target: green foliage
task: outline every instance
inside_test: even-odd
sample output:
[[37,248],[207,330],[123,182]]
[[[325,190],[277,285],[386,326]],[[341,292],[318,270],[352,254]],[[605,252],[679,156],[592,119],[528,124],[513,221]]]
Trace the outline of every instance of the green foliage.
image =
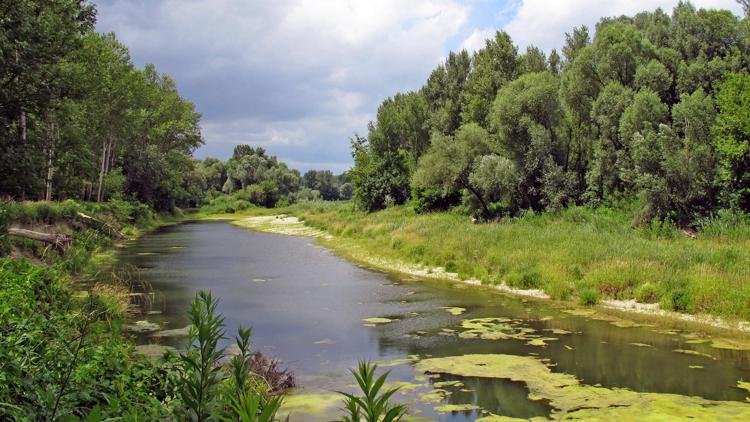
[[133,356],[132,346],[121,338],[119,332],[111,328],[111,321],[103,304],[106,298],[93,291],[84,299],[75,298],[66,290],[63,277],[57,272],[32,265],[28,262],[0,259],[0,344],[0,378],[0,402],[12,405],[0,407],[0,418],[14,420],[54,420],[58,418],[76,418],[99,404],[99,410],[103,415],[116,416],[130,412],[159,419],[166,416],[159,402],[170,393],[165,374],[161,372],[147,360]]
[[219,360],[223,354],[223,350],[218,348],[218,343],[224,338],[223,317],[216,314],[216,303],[210,293],[201,291],[197,295],[188,312],[191,325],[187,341],[187,350],[179,356],[183,373],[177,388],[178,395],[182,402],[186,416],[189,420],[207,421],[217,408],[216,393],[221,378]]
[[[573,204],[600,205],[623,199],[641,199],[643,206],[634,218],[638,225],[665,218],[687,227],[723,206],[748,210],[746,195],[747,140],[742,127],[746,108],[746,54],[750,49],[746,23],[726,10],[697,9],[687,2],[676,5],[671,16],[662,10],[599,20],[592,38],[587,27],[578,27],[565,37],[561,56],[554,50],[547,59],[541,50],[530,45],[522,55],[505,32],[497,32],[470,60],[466,52],[450,53],[446,61],[433,70],[421,91],[428,109],[400,106],[406,97],[420,97],[414,93],[398,94],[380,105],[377,121],[370,125],[369,142],[354,142],[355,163],[353,184],[363,210],[383,209],[385,202],[400,203],[401,195],[410,194],[419,212],[451,207],[459,194],[464,198],[464,211],[488,217],[519,215],[528,211],[556,211]],[[474,124],[487,132],[488,150],[480,161],[473,150],[452,144],[463,128]],[[425,126],[432,132],[421,154],[410,154],[409,139],[423,139]],[[466,161],[475,162],[467,183],[455,184],[466,172],[454,170]],[[377,180],[378,174],[390,174],[391,181]],[[721,112],[716,118],[713,97]],[[403,189],[407,177],[412,190]]]
[[743,239],[750,238],[750,214],[735,210],[729,210],[723,209],[712,215],[700,219],[697,224],[703,236],[717,238],[724,238],[737,241]]
[[748,111],[750,107],[750,77],[747,73],[729,74],[720,87],[716,99],[719,111],[714,129],[716,144],[719,156],[719,176],[724,189],[723,195],[725,203],[729,206],[750,212],[750,115]]
[[646,208],[640,213],[639,218],[649,220],[653,218],[668,218],[685,225],[710,212],[716,205],[716,191],[714,183],[716,176],[716,154],[711,135],[711,129],[715,114],[712,99],[700,90],[690,95],[683,96],[681,101],[672,108],[673,129],[663,124],[657,132],[646,132],[645,136],[638,133],[633,139],[633,155],[638,176],[636,180],[645,199]]
[[636,289],[635,294],[635,298],[638,302],[645,303],[659,303],[662,293],[657,285],[652,283],[644,283]]
[[463,97],[462,121],[466,123],[473,122],[487,128],[488,122],[487,118],[498,90],[507,83],[515,78],[519,68],[517,48],[513,44],[508,33],[497,31],[493,39],[486,40],[485,47],[479,50],[472,58],[472,69],[466,82]]
[[412,193],[414,210],[418,213],[446,210],[460,201],[460,196],[458,192],[446,192],[440,188],[426,188],[419,186],[415,186]]
[[361,390],[362,396],[344,392],[339,393],[345,397],[344,409],[347,413],[343,420],[347,422],[392,422],[399,421],[406,414],[407,408],[403,405],[393,405],[388,402],[399,388],[390,389],[380,393],[389,373],[387,372],[375,378],[378,365],[367,362],[359,362],[356,370],[350,370]]
[[231,387],[222,398],[224,408],[218,419],[223,421],[260,422],[272,422],[282,403],[282,397],[273,397],[265,402],[264,396],[257,391],[258,388],[254,385],[248,370],[254,355],[250,353],[250,339],[252,330],[239,326],[235,342],[238,351],[232,358],[229,364],[231,375],[230,381]]
[[385,208],[388,203],[401,204],[405,202],[409,195],[407,161],[404,152],[386,152],[381,155],[369,141],[356,135],[352,143],[355,166],[351,173],[352,181],[354,188],[354,200],[363,210],[372,211]]
[[598,303],[600,299],[599,294],[595,289],[588,288],[581,291],[579,295],[579,302],[583,305],[589,306],[594,305]]
[[276,420],[276,414],[282,403],[281,396],[267,397],[269,391],[279,386],[267,384],[271,373],[261,374],[253,372],[256,355],[250,352],[251,330],[239,327],[235,340],[238,352],[231,358],[228,372],[220,362],[227,352],[218,345],[225,335],[223,317],[216,312],[217,303],[209,292],[202,291],[197,293],[188,313],[191,324],[186,351],[179,356],[179,373],[176,380],[176,390],[180,403],[179,415],[186,420],[203,421],[216,420],[250,422],[270,422]]
[[462,126],[457,130],[454,138],[439,134],[435,134],[430,148],[421,160],[412,180],[412,188],[416,190],[438,190],[442,196],[447,197],[466,188],[480,202],[482,214],[486,217],[491,215],[483,194],[470,182],[470,176],[476,162],[484,155],[490,153],[489,138],[488,133],[478,125],[471,123]]

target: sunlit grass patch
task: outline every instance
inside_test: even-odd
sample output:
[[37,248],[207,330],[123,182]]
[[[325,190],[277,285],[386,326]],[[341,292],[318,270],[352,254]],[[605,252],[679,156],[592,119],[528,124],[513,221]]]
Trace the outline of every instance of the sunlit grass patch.
[[703,313],[732,318],[750,319],[750,240],[741,236],[745,228],[730,228],[745,221],[715,220],[713,228],[691,239],[674,230],[666,232],[664,227],[632,228],[631,221],[638,204],[624,203],[612,208],[572,207],[553,214],[529,214],[495,223],[472,224],[470,217],[456,212],[416,214],[410,206],[400,206],[373,213],[357,212],[350,202],[317,202],[297,204],[270,212],[296,215],[306,226],[337,236],[335,248],[355,248],[356,252],[342,254],[368,257],[367,261],[397,262],[418,267],[425,265],[428,273],[444,271],[457,274],[458,278],[478,280],[489,285],[505,284],[517,289],[541,289],[554,299],[579,300],[584,296],[585,302],[634,299],[646,303],[659,303],[663,309],[692,313]]

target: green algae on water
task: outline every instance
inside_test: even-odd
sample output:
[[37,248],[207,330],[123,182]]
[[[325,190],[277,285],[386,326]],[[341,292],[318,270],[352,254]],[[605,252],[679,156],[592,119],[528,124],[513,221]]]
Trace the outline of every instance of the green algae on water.
[[380,367],[389,367],[400,366],[410,364],[414,361],[413,360],[409,358],[399,358],[395,359],[385,360],[374,362]]
[[395,321],[393,320],[388,318],[378,317],[373,317],[369,318],[366,318],[362,320],[366,323],[371,324],[385,324]]
[[593,309],[584,309],[580,308],[576,309],[568,309],[561,311],[570,315],[579,316],[590,316],[596,313],[597,312]]
[[464,412],[477,411],[481,410],[480,407],[472,404],[448,404],[446,405],[438,406],[433,409],[440,413]]
[[442,307],[442,308],[452,315],[457,316],[463,314],[466,310],[466,308],[458,307]]
[[638,347],[656,349],[654,346],[649,344],[636,342],[632,342],[628,344]]
[[558,338],[538,335],[536,329],[526,326],[524,322],[520,320],[503,317],[487,317],[464,320],[461,327],[466,330],[458,334],[460,338],[480,338],[484,340],[507,340],[512,339],[526,341],[527,345],[539,347],[546,347],[548,341],[554,341]]
[[750,382],[746,382],[741,380],[737,382],[737,388],[743,389],[749,392],[750,392]]
[[[574,376],[563,373],[554,373],[536,357],[494,354],[486,355],[474,354],[461,356],[425,359],[415,366],[418,371],[468,377],[505,379],[525,383],[529,391],[529,398],[545,400],[554,409],[551,417],[569,419],[624,420],[680,420],[684,419],[705,420],[750,420],[750,404],[728,401],[714,401],[701,398],[661,393],[643,393],[622,389],[582,385]],[[487,421],[501,419],[481,419]]]
[[718,349],[735,350],[750,350],[750,342],[734,339],[721,339],[711,339],[711,347]]
[[442,402],[448,396],[452,393],[442,389],[434,389],[432,391],[420,394],[419,397],[420,401],[427,404],[433,404]]
[[693,350],[687,349],[674,349],[673,352],[675,352],[694,356],[698,356],[708,358],[713,360],[717,360],[717,358],[711,355]]
[[341,405],[341,397],[338,393],[320,392],[316,393],[309,393],[293,394],[285,396],[278,416],[285,417],[295,414],[302,414],[322,417],[328,415],[333,410]]
[[433,387],[442,389],[448,387],[453,387],[457,388],[465,386],[464,385],[464,383],[460,381],[455,380],[453,381],[443,381],[437,382],[432,385],[435,386]]

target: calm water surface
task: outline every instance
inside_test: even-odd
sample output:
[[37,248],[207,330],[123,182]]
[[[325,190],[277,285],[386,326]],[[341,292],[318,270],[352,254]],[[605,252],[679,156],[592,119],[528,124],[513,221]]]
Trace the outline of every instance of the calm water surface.
[[[358,360],[389,361],[415,355],[422,357],[450,356],[473,353],[496,353],[540,356],[557,364],[552,370],[573,374],[585,384],[627,388],[637,391],[674,393],[720,400],[744,401],[747,393],[734,387],[739,379],[750,379],[750,353],[713,349],[701,344],[688,344],[682,335],[656,333],[653,328],[618,328],[605,321],[597,321],[567,314],[553,304],[522,301],[487,289],[468,288],[462,284],[400,278],[356,266],[314,244],[314,239],[249,232],[224,222],[196,222],[162,228],[135,241],[121,251],[119,261],[122,266],[138,268],[139,280],[154,293],[144,296],[140,318],[166,324],[169,329],[188,325],[185,313],[197,290],[209,290],[221,300],[218,307],[225,317],[230,337],[239,325],[252,325],[254,348],[279,359],[296,373],[301,392],[309,393],[346,389],[352,382],[346,369],[355,366]],[[491,412],[514,417],[547,416],[550,410],[544,403],[528,401],[524,384],[498,380],[460,379],[466,386],[454,389],[445,403],[474,403]],[[543,347],[527,346],[523,340],[496,341],[461,338],[444,329],[461,331],[462,320],[483,317],[506,317],[521,320],[524,326],[540,330],[557,328],[572,331]],[[423,416],[442,421],[475,420],[476,412],[440,414],[433,410],[434,404],[421,403],[418,394],[431,391],[428,386],[395,397]],[[414,381],[414,373],[409,363],[389,367],[392,380]],[[361,320],[371,317],[385,317],[396,321],[368,328]],[[677,353],[673,349],[691,349],[712,354],[717,360]],[[321,420],[335,416],[295,414],[291,420]],[[442,307],[466,307],[464,315],[453,316]],[[181,348],[180,338],[157,340]],[[154,339],[140,338],[141,342],[158,342]],[[639,347],[632,343],[648,344],[654,347]],[[690,365],[701,365],[703,369],[690,369]],[[432,381],[451,380],[446,376]]]

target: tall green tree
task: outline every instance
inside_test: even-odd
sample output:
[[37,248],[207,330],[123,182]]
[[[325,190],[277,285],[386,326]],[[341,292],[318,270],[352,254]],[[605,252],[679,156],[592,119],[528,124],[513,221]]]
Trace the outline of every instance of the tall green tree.
[[4,174],[0,182],[0,193],[20,198],[29,197],[44,197],[44,180],[51,135],[58,130],[50,127],[52,111],[66,95],[68,83],[59,64],[80,47],[82,36],[92,30],[95,20],[95,8],[91,5],[75,0],[20,0],[1,2],[0,7],[1,24],[0,29],[0,174]]
[[422,91],[427,102],[430,115],[430,130],[452,135],[461,123],[462,94],[470,73],[471,65],[471,60],[467,51],[463,50],[458,53],[451,52],[445,62],[432,71]]
[[489,126],[487,118],[493,102],[498,90],[517,76],[519,66],[517,49],[513,44],[511,38],[507,33],[498,31],[493,39],[486,40],[485,46],[472,56],[472,67],[463,91],[462,121],[465,123],[474,122],[485,128]]
[[722,184],[724,201],[726,205],[750,212],[750,112],[750,76],[746,73],[729,74],[720,86],[717,94],[716,101],[719,111],[714,129],[715,141],[719,156],[720,179]]
[[415,189],[424,188],[436,188],[442,190],[443,194],[447,194],[465,189],[476,198],[481,207],[481,214],[485,217],[490,217],[492,213],[489,208],[484,194],[479,187],[471,182],[470,177],[479,159],[491,152],[488,132],[476,124],[470,123],[460,127],[453,138],[436,132],[433,137],[432,145],[421,161],[412,181]]

